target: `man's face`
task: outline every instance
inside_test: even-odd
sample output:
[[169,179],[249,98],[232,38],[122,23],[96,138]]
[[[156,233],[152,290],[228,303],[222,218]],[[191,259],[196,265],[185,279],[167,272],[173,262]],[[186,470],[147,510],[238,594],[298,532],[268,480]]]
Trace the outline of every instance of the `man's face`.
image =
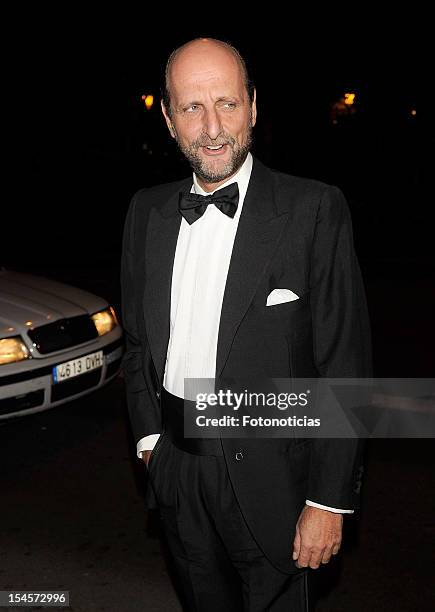
[[255,96],[252,105],[249,101],[241,67],[236,59],[228,50],[205,41],[199,41],[181,51],[174,61],[169,77],[171,100],[171,118],[162,104],[162,108],[168,127],[199,179],[206,184],[223,183],[240,168],[251,146],[252,138],[252,129],[256,120]]

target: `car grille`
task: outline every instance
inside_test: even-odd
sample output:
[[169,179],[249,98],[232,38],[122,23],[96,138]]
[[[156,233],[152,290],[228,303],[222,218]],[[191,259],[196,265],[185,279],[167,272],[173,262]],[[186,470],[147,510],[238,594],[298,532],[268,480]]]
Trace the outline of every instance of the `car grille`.
[[28,332],[29,337],[35,345],[40,354],[47,354],[64,349],[75,346],[94,339],[98,337],[98,333],[94,324],[89,315],[81,315],[74,317],[60,320],[36,328]]
[[51,401],[54,402],[74,395],[97,386],[100,382],[102,369],[100,368],[88,373],[78,376],[66,381],[51,386]]
[[44,404],[44,390],[42,389],[15,397],[0,399],[0,415],[10,413],[22,411]]

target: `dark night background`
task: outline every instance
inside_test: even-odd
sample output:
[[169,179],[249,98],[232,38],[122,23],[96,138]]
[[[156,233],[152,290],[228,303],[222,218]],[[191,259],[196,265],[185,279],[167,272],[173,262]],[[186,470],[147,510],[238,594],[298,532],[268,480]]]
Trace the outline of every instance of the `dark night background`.
[[[119,23],[66,18],[54,27],[42,26],[40,13],[37,27],[28,26],[15,42],[19,60],[13,97],[18,160],[12,195],[1,210],[11,231],[2,236],[2,261],[11,268],[38,271],[73,282],[79,282],[119,304],[118,273],[122,226],[131,196],[138,188],[187,176],[190,171],[167,132],[159,107],[159,91],[166,58],[173,48],[198,35],[212,35],[233,42],[245,57],[257,88],[259,117],[255,132],[255,154],[272,168],[338,185],[345,193],[352,213],[356,246],[367,284],[375,284],[383,294],[378,305],[371,301],[376,333],[377,317],[396,318],[398,308],[418,305],[418,318],[432,319],[433,285],[424,283],[433,274],[433,199],[432,179],[434,136],[430,105],[431,59],[421,20],[417,26],[412,18],[400,28],[378,22],[358,32],[355,20],[346,26],[318,31],[294,18],[291,27],[283,27],[272,19],[252,26],[208,27],[173,27],[162,34],[152,20],[119,19]],[[379,359],[377,375],[420,376],[433,374],[433,325],[422,334],[410,332],[410,312],[388,340],[398,344],[405,333],[415,343],[416,357],[407,361]],[[355,92],[355,114],[332,123],[331,106],[347,92]],[[147,112],[140,95],[154,93],[155,105]],[[394,296],[394,306],[386,302]],[[87,271],[95,269],[94,279]]]
[[[168,134],[159,107],[160,80],[168,54],[175,47],[198,35],[220,37],[234,44],[246,59],[257,88],[258,123],[255,129],[255,154],[267,165],[292,174],[318,179],[341,187],[351,208],[356,246],[365,281],[372,323],[376,377],[434,377],[435,367],[433,220],[433,123],[429,92],[433,75],[423,22],[405,16],[402,25],[372,20],[370,27],[357,15],[335,30],[295,16],[280,27],[278,18],[257,18],[254,25],[209,26],[166,26],[166,21],[150,18],[112,19],[109,27],[103,20],[74,19],[66,13],[51,25],[40,14],[36,25],[30,15],[8,49],[17,61],[10,97],[14,112],[4,123],[13,131],[16,154],[12,193],[2,201],[2,263],[9,268],[42,274],[82,287],[109,299],[119,309],[119,262],[123,221],[132,195],[141,187],[180,178],[190,172]],[[346,578],[336,601],[333,593],[320,610],[432,610],[428,599],[418,603],[418,593],[428,587],[433,541],[433,444],[432,440],[373,442],[368,455],[375,467],[369,475],[365,521],[363,504],[361,534],[353,527],[351,541],[370,542],[361,555],[356,547],[354,564],[372,568],[371,579],[360,573],[359,598],[366,579],[370,585],[366,603],[352,601],[353,584]],[[331,108],[347,92],[356,92],[355,113],[332,122]],[[39,437],[21,433],[15,424],[12,438],[22,436],[37,448]],[[390,564],[391,570],[381,590],[374,577]],[[373,552],[374,541],[384,535],[388,553]],[[123,410],[109,409],[110,426],[126,416]],[[410,584],[407,596],[397,597],[402,575]],[[140,95],[154,94],[154,106],[147,112]],[[77,412],[61,408],[58,414],[73,417]],[[144,511],[139,504],[131,510],[138,515]],[[397,602],[389,604],[394,590]],[[131,464],[135,467],[130,441]],[[168,8],[172,23],[177,20]]]

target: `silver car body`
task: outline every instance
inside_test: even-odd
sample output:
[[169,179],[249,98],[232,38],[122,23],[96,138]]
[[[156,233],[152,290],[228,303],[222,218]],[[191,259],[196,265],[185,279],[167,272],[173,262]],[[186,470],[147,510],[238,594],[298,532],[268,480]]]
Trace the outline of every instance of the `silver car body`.
[[[0,267],[0,338],[20,335],[30,353],[30,359],[0,365],[0,420],[41,411],[77,398],[103,386],[118,374],[123,350],[122,330],[119,324],[105,335],[92,338],[80,338],[85,334],[79,333],[79,341],[65,348],[41,351],[31,335],[35,333],[55,338],[56,330],[64,329],[63,324],[71,322],[78,330],[81,325],[90,330],[87,320],[93,314],[109,307],[107,301],[89,292],[39,276],[6,270]],[[77,358],[95,354],[103,350],[102,366],[61,382],[55,382],[53,367]]]

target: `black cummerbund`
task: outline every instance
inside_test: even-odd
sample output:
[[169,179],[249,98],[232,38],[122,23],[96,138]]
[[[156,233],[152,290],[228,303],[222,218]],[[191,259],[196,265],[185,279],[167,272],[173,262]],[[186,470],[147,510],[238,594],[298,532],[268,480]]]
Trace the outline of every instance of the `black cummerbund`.
[[220,438],[213,439],[207,438],[184,438],[184,409],[195,411],[195,402],[185,400],[170,393],[163,387],[161,397],[163,423],[165,432],[171,440],[179,449],[193,454],[202,455],[210,455],[219,456],[223,455],[221,440]]

